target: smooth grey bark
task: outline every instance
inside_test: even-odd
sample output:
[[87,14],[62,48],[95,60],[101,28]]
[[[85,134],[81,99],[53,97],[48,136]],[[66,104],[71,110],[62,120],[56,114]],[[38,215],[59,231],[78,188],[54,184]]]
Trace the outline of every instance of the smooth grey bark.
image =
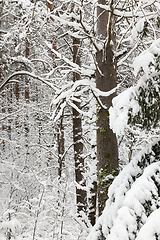
[[[107,97],[101,97],[101,101],[107,109],[103,108],[102,106],[97,109],[97,149],[98,171],[98,183],[97,187],[98,205],[98,212],[100,216],[105,206],[105,203],[107,199],[108,189],[113,179],[106,177],[111,174],[115,176],[118,170],[118,152],[117,139],[115,133],[110,129],[109,122],[109,114],[108,110],[112,103],[112,100],[115,95],[115,93]],[[117,83],[116,64],[114,60],[114,55],[111,43],[115,42],[114,32],[112,28],[113,21],[113,17],[112,12],[110,13],[99,7],[97,9],[98,20],[97,25],[97,32],[98,36],[102,38],[105,42],[103,50],[98,51],[96,57],[98,67],[96,73],[96,84],[97,88],[103,91],[108,91],[116,87]],[[106,5],[106,0],[99,0],[98,3]],[[112,11],[113,0],[110,6]]]

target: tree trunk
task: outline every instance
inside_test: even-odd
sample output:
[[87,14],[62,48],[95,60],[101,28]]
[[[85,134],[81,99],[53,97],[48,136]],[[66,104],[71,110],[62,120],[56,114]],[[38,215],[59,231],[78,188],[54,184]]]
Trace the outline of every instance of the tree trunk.
[[88,217],[92,226],[94,226],[96,222],[96,210],[97,194],[97,183],[95,180],[92,184],[92,188],[90,190],[90,198],[88,199],[89,203],[89,210]]
[[64,142],[65,141],[64,138],[64,133],[63,118],[63,114],[58,125],[57,144],[58,142],[58,177],[61,178],[62,174],[62,170],[64,166],[64,156],[63,156],[65,151]]
[[[55,6],[54,7],[55,3],[54,0],[49,0],[51,1],[46,1],[47,7],[48,8],[50,12],[52,12],[51,16],[50,17],[50,18],[53,23],[53,34],[51,44],[52,42],[52,49],[57,50],[57,45],[55,33],[54,26],[54,18],[52,17],[53,13],[54,15],[53,10]],[[53,67],[56,67],[56,61],[55,63],[56,56],[53,52],[52,54],[53,63]]]
[[[79,185],[80,186],[76,188],[77,208],[77,213],[80,213],[80,211],[86,211],[86,206],[87,198],[86,191],[83,189],[82,189],[85,184],[84,175],[83,177],[84,169],[84,162],[83,151],[82,132],[82,125],[81,116],[79,112],[73,108],[73,134],[74,150],[75,170],[75,175],[76,181]],[[79,39],[73,38],[73,62],[79,65],[80,67],[80,55],[79,51],[80,41]],[[73,73],[73,80],[74,82],[80,79],[80,75],[76,73]],[[74,101],[74,104],[78,107],[76,108],[80,109],[80,103]]]
[[[98,171],[98,184],[97,188],[98,194],[98,214],[100,215],[105,207],[105,203],[107,199],[108,192],[108,188],[113,180],[113,176],[117,173],[118,169],[118,149],[116,136],[110,128],[109,123],[109,114],[108,110],[112,103],[112,100],[115,95],[115,93],[107,97],[101,97],[101,101],[107,109],[103,108],[102,106],[98,108],[97,115],[97,149]],[[97,13],[99,17],[97,24],[97,32],[100,37],[105,40],[106,39],[103,50],[98,51],[96,58],[98,66],[96,73],[96,84],[97,88],[103,91],[108,91],[116,87],[117,81],[116,68],[116,64],[114,60],[114,56],[111,44],[111,39],[113,44],[114,31],[112,31],[112,27],[113,15],[107,11],[104,11],[104,9],[97,7]],[[99,0],[98,3],[105,5],[106,1],[104,0]],[[112,7],[113,2],[112,0],[111,7]]]
[[[29,79],[27,76],[25,79],[25,99],[26,103],[29,103]],[[29,41],[26,37],[26,42],[25,57],[28,58],[29,56],[29,49],[30,51],[29,45]]]
[[[25,138],[25,148],[27,149],[27,153],[25,154],[29,155],[28,151],[29,141],[29,121],[28,108],[24,116],[24,122]],[[25,96],[25,103],[29,104],[30,91],[29,84],[29,78],[27,77],[25,77],[25,93],[23,94],[25,94],[24,98]],[[30,53],[30,48],[28,39],[26,37],[26,42],[25,57],[28,58]],[[27,159],[27,156],[26,157]]]

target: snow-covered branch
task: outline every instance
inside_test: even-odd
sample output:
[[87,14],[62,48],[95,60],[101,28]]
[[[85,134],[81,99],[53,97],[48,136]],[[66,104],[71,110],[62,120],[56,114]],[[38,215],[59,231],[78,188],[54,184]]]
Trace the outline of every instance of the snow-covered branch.
[[[96,88],[95,83],[92,82],[88,80],[84,79],[85,80],[78,80],[74,83],[67,84],[67,85],[63,87],[60,91],[57,91],[53,100],[51,106],[57,106],[53,113],[52,114],[52,119],[54,119],[55,123],[61,116],[61,114],[66,106],[65,102],[71,107],[75,109],[82,115],[90,117],[92,115],[87,112],[82,111],[84,110],[78,108],[74,103],[76,101],[80,102],[81,100],[78,98],[77,97],[81,96],[86,90],[90,90],[93,95],[101,107],[106,109],[106,106],[103,105],[100,99],[100,97],[107,97],[116,92],[116,91],[121,85],[120,83],[118,86],[107,92],[104,92]],[[57,111],[58,109],[58,113],[57,115]]]
[[[119,17],[131,18],[134,17],[144,17],[144,13],[140,10],[139,11],[139,6],[136,10],[135,12],[134,10],[134,14],[133,16],[133,11],[129,11],[121,10],[121,11],[117,9],[114,9],[113,14]],[[109,6],[108,5],[98,4],[97,5],[97,6],[107,11],[111,11]],[[150,12],[145,15],[147,16],[155,16],[153,15],[155,14]]]
[[[133,116],[134,116],[139,112],[140,108],[140,106],[138,100],[141,88],[147,88],[147,81],[150,79],[154,82],[154,78],[160,76],[159,67],[159,62],[157,61],[157,57],[160,56],[160,39],[158,39],[146,50],[144,51],[137,57],[135,59],[132,66],[133,66],[135,76],[137,77],[138,74],[141,70],[141,76],[137,84],[137,85],[134,86],[127,89],[114,98],[112,104],[113,102],[113,108],[112,106],[109,110],[110,114],[110,125],[114,132],[118,135],[124,134],[124,130],[127,126],[129,117],[129,112],[131,109],[132,115]],[[157,88],[155,83],[154,83],[155,89]],[[157,91],[157,95],[158,97],[158,93]]]
[[54,90],[52,91],[56,91],[57,90],[51,83],[46,80],[45,80],[42,78],[38,76],[33,73],[31,73],[27,71],[18,71],[12,74],[3,81],[0,86],[0,91],[2,91],[2,90],[10,81],[12,79],[17,76],[25,76],[23,75],[30,77],[31,77],[42,82],[48,86]]
[[61,60],[62,60],[68,65],[70,70],[72,70],[72,72],[75,72],[83,76],[89,76],[89,77],[94,74],[95,70],[94,68],[92,69],[86,66],[87,67],[81,67],[77,64],[70,60],[66,57],[51,47],[53,46],[47,42],[45,42],[47,46],[51,51],[53,53]]

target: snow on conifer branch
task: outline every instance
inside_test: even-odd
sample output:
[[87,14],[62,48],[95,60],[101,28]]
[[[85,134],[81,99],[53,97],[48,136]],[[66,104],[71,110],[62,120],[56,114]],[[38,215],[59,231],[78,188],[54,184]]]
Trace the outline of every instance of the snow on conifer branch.
[[[109,189],[108,194],[109,198],[106,203],[106,206],[102,214],[93,228],[87,240],[96,240],[100,239],[115,240],[121,240],[119,239],[128,240],[128,239],[135,240],[143,240],[145,235],[147,240],[154,240],[156,234],[159,236],[160,223],[159,222],[160,193],[159,189],[160,179],[160,165],[159,161],[160,153],[160,142],[158,138],[150,145],[135,157],[121,172],[115,179]],[[154,225],[153,217],[158,220]]]
[[[134,86],[127,89],[114,98],[112,102],[113,106],[109,109],[110,115],[110,125],[114,132],[118,135],[123,134],[124,130],[127,126],[129,119],[130,113],[133,118],[138,114],[141,115],[141,110],[143,110],[144,100],[148,106],[152,103],[153,105],[156,101],[158,104],[160,100],[159,77],[160,73],[159,69],[160,43],[160,38],[159,40],[154,41],[152,45],[148,49],[143,52],[137,57],[135,59],[133,63],[134,75],[139,78],[137,85]],[[139,98],[142,94],[143,88],[147,98],[140,102]],[[155,98],[157,95],[157,99],[148,99],[151,94]],[[157,103],[157,109],[154,111],[158,111],[159,108]],[[152,85],[152,88],[148,87]],[[148,90],[148,95],[146,94]]]

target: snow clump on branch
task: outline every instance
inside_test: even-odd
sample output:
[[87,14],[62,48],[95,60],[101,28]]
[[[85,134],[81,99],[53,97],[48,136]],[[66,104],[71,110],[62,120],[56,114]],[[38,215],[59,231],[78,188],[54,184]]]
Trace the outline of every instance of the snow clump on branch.
[[140,108],[138,103],[138,99],[139,93],[141,88],[143,88],[147,87],[147,80],[149,79],[153,80],[153,78],[160,75],[159,70],[159,61],[157,61],[157,59],[160,55],[160,39],[159,39],[155,41],[154,41],[150,48],[141,53],[138,57],[136,57],[133,63],[134,74],[137,78],[139,73],[140,73],[140,78],[137,84],[138,85],[133,86],[126,90],[121,93],[112,100],[112,104],[113,106],[109,108],[110,118],[110,126],[117,135],[125,134],[124,133],[124,131],[127,126],[129,118],[129,112],[131,113],[133,117],[139,112]]

